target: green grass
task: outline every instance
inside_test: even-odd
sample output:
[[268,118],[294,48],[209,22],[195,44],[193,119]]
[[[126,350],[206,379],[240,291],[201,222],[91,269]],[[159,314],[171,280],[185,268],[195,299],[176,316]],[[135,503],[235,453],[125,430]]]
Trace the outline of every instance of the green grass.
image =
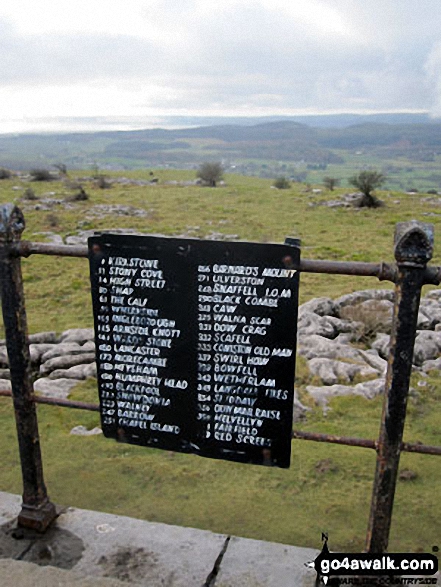
[[[57,503],[106,511],[158,521],[291,544],[318,547],[322,530],[329,532],[333,550],[362,550],[368,519],[375,463],[375,451],[295,440],[291,468],[287,470],[249,466],[119,444],[101,437],[78,437],[68,435],[72,427],[82,423],[90,428],[98,424],[97,414],[44,406],[38,408],[46,481],[51,498]],[[83,228],[106,229],[125,227],[151,233],[205,237],[215,232],[238,235],[238,239],[260,242],[283,242],[286,235],[301,238],[303,258],[368,261],[392,261],[394,224],[414,218],[434,223],[436,232],[434,263],[441,261],[441,209],[421,201],[421,196],[379,192],[387,206],[376,210],[330,209],[316,204],[344,193],[344,189],[316,195],[297,184],[289,190],[272,190],[272,181],[235,175],[226,176],[226,186],[214,189],[189,186],[164,185],[164,181],[194,178],[192,171],[158,170],[159,186],[116,186],[104,191],[83,183],[91,200],[55,209],[56,226],[50,226],[50,212],[34,209],[37,202],[19,203],[24,209],[27,225],[23,239],[43,240],[37,233],[50,230],[65,237]],[[22,260],[29,331],[57,330],[93,325],[87,260],[36,256]],[[417,472],[416,480],[398,482],[390,546],[390,551],[427,551],[439,542],[438,522],[441,512],[438,496],[441,476],[438,457],[403,453],[401,466]],[[378,433],[382,399],[342,398],[334,400],[326,417],[316,407],[300,429],[376,439]],[[440,445],[440,377],[430,377],[428,385],[411,396],[405,434],[408,441]],[[15,430],[10,400],[0,398],[0,424],[2,432],[0,490],[22,493]],[[373,278],[301,274],[301,301],[320,296],[334,297],[359,289],[392,287]],[[86,221],[87,209],[98,204],[126,204],[149,211],[147,217],[108,216]],[[0,182],[0,202],[17,201],[21,192],[11,188],[29,186],[15,179]],[[38,196],[53,191],[60,198],[71,193],[61,183],[31,184]],[[71,397],[97,402],[96,381],[87,381]],[[299,359],[296,390],[305,402],[304,387],[309,382],[304,363]],[[134,178],[149,179],[148,170],[123,173]]]
[[[318,547],[321,531],[328,531],[334,550],[359,551],[363,548],[368,519],[376,454],[372,450],[294,440],[291,469],[286,470],[243,465],[117,443],[102,436],[82,437],[68,435],[72,427],[81,424],[91,428],[99,424],[97,414],[39,405],[38,414],[46,481],[51,498],[56,503],[132,516],[145,519],[297,545]],[[429,552],[439,539],[438,523],[440,512],[438,494],[441,472],[436,456],[403,454],[400,466],[418,473],[413,481],[399,481],[396,496],[390,550],[397,552]],[[377,437],[381,408],[381,398],[371,401],[359,397],[335,399],[325,419],[319,409],[315,409],[301,429],[371,438]],[[441,437],[435,412],[441,398],[439,377],[432,377],[423,394],[411,398],[405,439],[440,445]],[[1,481],[1,490],[21,493],[19,467],[12,411],[9,399],[0,399],[0,422],[3,440],[0,450],[4,470]],[[72,399],[97,401],[96,382],[89,380],[72,394]]]
[[[286,236],[301,238],[303,258],[367,261],[391,261],[393,257],[393,235],[395,223],[415,218],[424,221],[430,220],[437,227],[441,224],[440,208],[435,205],[421,202],[421,197],[395,193],[379,192],[387,206],[374,210],[332,209],[318,205],[324,200],[336,198],[344,189],[316,195],[304,190],[304,186],[296,184],[289,190],[273,190],[269,180],[233,175],[226,177],[227,185],[216,189],[193,186],[164,185],[168,180],[195,178],[191,171],[160,170],[154,173],[161,179],[158,186],[115,186],[108,190],[101,190],[84,181],[84,186],[90,197],[89,201],[72,204],[70,209],[58,205],[53,211],[35,210],[35,202],[20,203],[25,212],[27,227],[22,238],[30,240],[43,240],[40,232],[51,231],[64,237],[84,228],[98,229],[131,228],[153,234],[159,233],[170,236],[183,235],[204,239],[214,233],[237,236],[239,240],[282,243]],[[35,256],[22,261],[30,332],[36,332],[49,327],[59,331],[69,327],[90,325],[92,320],[89,289],[87,260],[67,259],[57,262],[52,258]],[[374,278],[301,274],[301,301],[320,296],[334,297],[357,289],[391,287],[387,283],[381,284]],[[103,216],[87,221],[85,217],[89,208],[101,204],[125,204],[148,211],[147,217]],[[12,190],[14,186],[25,188],[30,184],[14,179],[0,182],[0,202],[18,201],[22,191]],[[56,198],[65,198],[70,192],[61,182],[35,183],[31,184],[38,197],[53,191]],[[135,179],[149,179],[148,171],[132,171],[124,174]],[[441,239],[435,240],[435,262],[441,258]]]

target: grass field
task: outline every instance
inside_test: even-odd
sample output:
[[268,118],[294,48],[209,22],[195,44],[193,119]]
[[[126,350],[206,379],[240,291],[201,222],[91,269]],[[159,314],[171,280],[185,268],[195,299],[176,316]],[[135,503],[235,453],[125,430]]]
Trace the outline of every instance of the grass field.
[[[161,183],[156,186],[116,186],[108,190],[96,189],[84,181],[84,186],[90,197],[89,201],[72,203],[70,210],[58,205],[52,211],[34,210],[36,202],[22,204],[28,226],[22,238],[30,240],[44,240],[41,232],[50,231],[64,237],[83,229],[133,228],[143,232],[170,236],[185,235],[197,238],[206,238],[215,233],[231,235],[239,240],[282,243],[286,236],[301,238],[303,258],[366,261],[393,261],[393,236],[395,223],[412,219],[432,222],[436,227],[441,224],[441,205],[420,202],[423,196],[384,192],[381,196],[387,206],[376,210],[334,209],[318,205],[322,201],[336,198],[343,190],[314,194],[299,183],[289,190],[271,189],[271,181],[241,176],[227,176],[227,185],[216,189],[193,186],[163,185],[167,181],[194,178],[194,173],[189,171],[157,171]],[[57,332],[69,327],[91,325],[91,310],[86,260],[63,259],[61,266],[52,257],[30,257],[23,262],[30,332],[47,329],[49,322]],[[322,295],[335,296],[354,290],[379,287],[377,279],[302,274],[301,301]],[[91,207],[104,204],[124,204],[148,211],[147,217],[101,215],[87,221],[87,212]],[[0,182],[0,202],[17,201],[23,192],[13,187],[29,187],[15,179]],[[59,182],[41,183],[33,182],[32,186],[37,196],[55,192],[54,198],[63,198],[72,193]],[[127,172],[124,176],[149,180],[148,172]],[[435,242],[435,263],[441,258],[441,239]]]
[[[249,466],[125,445],[101,437],[70,437],[70,428],[81,423],[91,428],[99,423],[95,414],[42,406],[38,409],[47,487],[54,502],[221,532],[303,546],[319,547],[322,530],[329,532],[331,549],[357,551],[363,548],[368,518],[375,462],[375,451],[293,440],[293,458],[290,470]],[[287,235],[301,238],[304,258],[373,261],[392,261],[394,224],[414,218],[435,224],[435,264],[441,262],[440,206],[421,201],[424,196],[379,192],[386,205],[376,210],[332,209],[319,205],[322,200],[335,199],[343,190],[313,194],[300,184],[289,190],[272,190],[271,181],[241,176],[226,176],[226,185],[215,189],[192,186],[165,185],[165,181],[195,178],[192,172],[158,171],[159,186],[116,185],[105,191],[82,182],[90,200],[57,206],[50,210],[35,210],[36,201],[18,202],[28,184],[17,179],[0,181],[0,202],[16,201],[24,209],[27,225],[23,238],[30,240],[45,240],[41,232],[51,231],[64,237],[83,229],[133,228],[147,233],[205,238],[217,233],[243,240],[262,242],[282,242]],[[87,260],[35,256],[23,261],[29,332],[92,326],[92,317]],[[436,456],[403,454],[400,468],[415,471],[416,478],[398,483],[390,546],[390,552],[429,552],[439,541],[441,466]],[[378,435],[382,399],[342,398],[333,401],[326,417],[316,407],[299,429],[371,438]],[[418,376],[414,376],[414,390],[411,395],[404,440],[441,445],[441,378],[433,373],[424,387],[418,387]],[[0,490],[21,493],[17,446],[10,399],[0,398],[0,425],[2,430]],[[370,278],[301,274],[301,302],[320,296],[335,297],[354,290],[392,286]],[[108,215],[88,219],[91,207],[104,204],[124,204],[147,211],[146,217]],[[30,184],[37,195],[63,199],[72,192],[60,182]],[[77,388],[72,398],[97,402],[96,382],[91,380]],[[298,361],[297,392],[307,404],[304,389],[309,379],[304,363]],[[125,177],[148,179],[148,172],[126,172]]]

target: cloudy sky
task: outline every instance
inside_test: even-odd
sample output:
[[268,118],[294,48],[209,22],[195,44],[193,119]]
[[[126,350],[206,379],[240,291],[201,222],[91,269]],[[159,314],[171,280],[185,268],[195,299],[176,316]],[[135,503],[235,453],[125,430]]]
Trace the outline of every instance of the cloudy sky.
[[54,117],[132,117],[150,119],[164,115],[261,115],[339,112],[427,111],[441,117],[441,4],[438,0],[220,0],[58,0],[3,0],[0,7],[0,133],[30,128],[36,120]]

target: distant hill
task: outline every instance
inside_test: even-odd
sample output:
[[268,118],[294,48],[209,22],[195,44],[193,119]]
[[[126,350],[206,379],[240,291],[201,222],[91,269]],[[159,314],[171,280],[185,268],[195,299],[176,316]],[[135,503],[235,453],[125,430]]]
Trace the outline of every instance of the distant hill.
[[259,124],[268,122],[291,121],[313,127],[326,128],[343,128],[354,125],[369,123],[394,124],[429,124],[441,122],[441,119],[432,118],[426,113],[395,113],[361,114],[345,113],[347,114],[328,114],[285,116],[241,117],[187,117],[183,116],[177,117],[164,117],[163,122],[164,126],[170,126],[176,128],[180,127],[199,126],[213,126],[226,125],[253,126]]
[[[230,170],[269,177],[281,171],[301,180],[316,181],[317,177],[309,172],[326,170],[328,166],[337,166],[332,173],[337,173],[339,165],[345,165],[346,177],[349,169],[365,165],[364,161],[380,166],[388,175],[401,173],[403,166],[413,173],[409,164],[435,163],[441,155],[441,122],[422,114],[393,114],[363,115],[342,115],[298,117],[267,119],[246,119],[247,124],[238,124],[236,118],[222,119],[223,124],[172,129],[159,128],[139,130],[49,134],[0,135],[0,167],[25,170],[34,167],[49,167],[62,161],[69,169],[85,169],[98,166],[102,169],[125,169],[169,167],[180,168],[196,168],[202,161],[219,160]],[[432,183],[438,184],[437,168],[423,170],[424,174],[433,173]]]

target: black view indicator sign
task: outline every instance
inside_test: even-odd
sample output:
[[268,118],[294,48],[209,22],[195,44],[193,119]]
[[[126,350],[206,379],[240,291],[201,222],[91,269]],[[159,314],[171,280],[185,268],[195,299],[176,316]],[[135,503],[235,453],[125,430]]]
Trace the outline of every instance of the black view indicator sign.
[[289,467],[291,442],[298,291],[299,246],[236,242],[232,243],[143,236],[102,234],[88,239],[96,342],[101,419],[104,436],[130,443],[249,463]]

